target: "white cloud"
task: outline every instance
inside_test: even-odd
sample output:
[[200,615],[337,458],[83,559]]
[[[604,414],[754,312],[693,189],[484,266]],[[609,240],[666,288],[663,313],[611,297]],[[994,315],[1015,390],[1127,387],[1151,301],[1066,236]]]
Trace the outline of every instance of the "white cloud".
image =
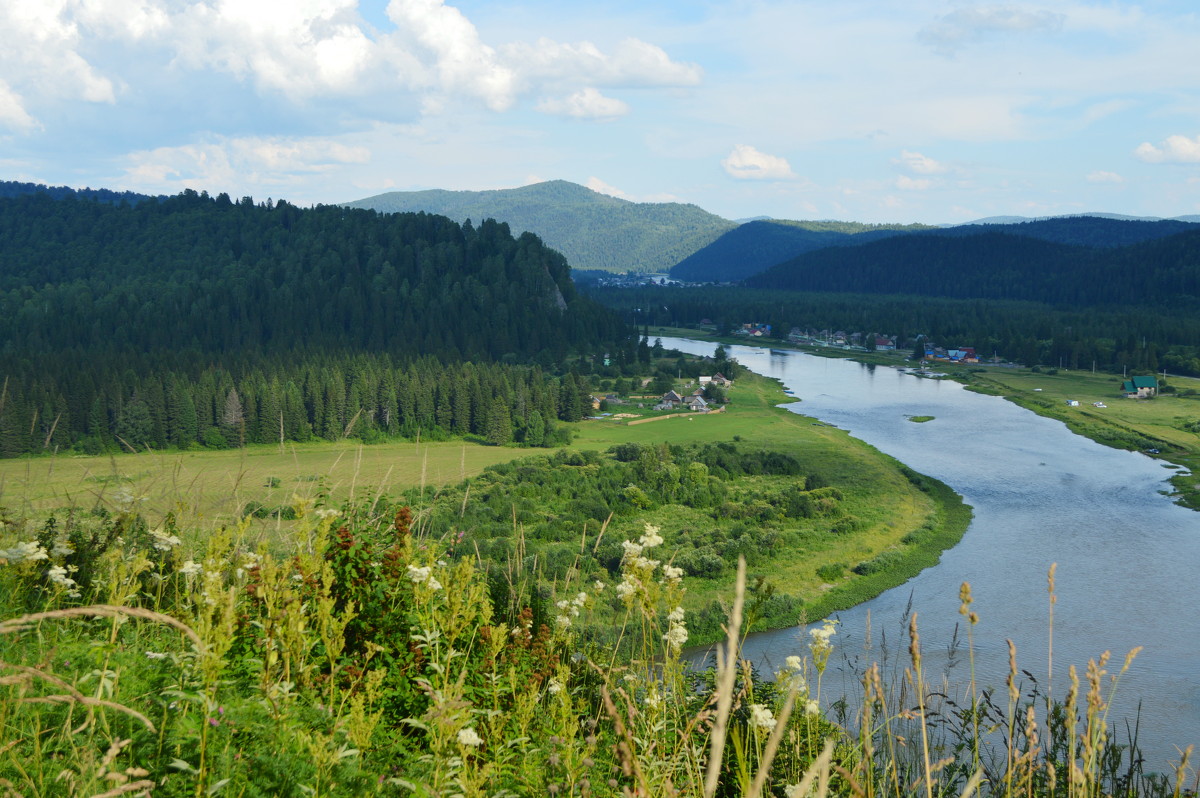
[[4,129],[24,131],[36,127],[37,123],[28,113],[24,107],[20,97],[10,88],[6,82],[0,79],[0,129]]
[[641,87],[694,86],[701,81],[703,72],[698,65],[673,62],[661,48],[634,38],[628,38],[620,42],[611,54],[605,54],[593,42],[559,43],[542,37],[533,45],[517,43],[503,47],[503,53],[514,69],[526,80],[585,82],[605,87]]
[[1059,31],[1067,18],[1063,14],[1044,10],[1028,10],[1014,5],[992,5],[957,9],[922,29],[918,34],[918,40],[941,55],[952,55],[968,43],[980,40],[994,34],[1021,34]]
[[796,177],[786,159],[764,153],[750,145],[738,144],[721,163],[727,173],[736,179],[756,179],[775,180],[792,179]]
[[896,178],[895,184],[897,188],[904,190],[918,191],[927,190],[933,186],[933,181],[926,178],[912,178],[906,175],[901,175]]
[[1119,184],[1124,182],[1124,178],[1120,175],[1116,173],[1107,171],[1097,170],[1088,174],[1086,178],[1088,182],[1099,183],[1108,183]]
[[219,137],[211,142],[173,147],[163,147],[127,155],[126,180],[135,186],[151,191],[172,193],[185,188],[202,188],[215,191],[226,190],[235,193],[249,192],[265,186],[291,185],[304,175],[327,172],[341,166],[367,163],[371,156],[367,148],[350,146],[322,139],[289,139],[278,137],[229,138]]
[[29,97],[79,99],[90,102],[111,103],[115,101],[114,82],[98,72],[79,52],[84,36],[78,24],[68,18],[66,0],[40,0],[36,2],[0,2],[0,30],[4,31],[4,43],[0,50],[0,74],[4,75],[10,102],[24,107]]
[[630,199],[629,195],[625,192],[604,182],[598,178],[593,176],[588,179],[585,184],[587,188],[599,193],[622,199]]
[[1182,135],[1171,135],[1158,146],[1145,142],[1138,146],[1134,152],[1135,156],[1146,162],[1153,163],[1200,163],[1200,135],[1192,139]]
[[391,0],[387,7],[387,16],[398,26],[400,35],[411,35],[419,45],[435,57],[438,82],[442,89],[454,93],[461,93],[481,99],[493,110],[500,111],[510,108],[514,102],[515,76],[512,70],[497,59],[495,49],[483,43],[474,25],[457,9],[446,5],[440,0]]
[[908,151],[902,151],[900,157],[896,162],[900,164],[913,173],[928,175],[945,173],[949,168],[941,163],[920,153]]
[[580,119],[613,119],[628,114],[631,108],[621,100],[604,96],[594,88],[589,87],[580,90],[564,98],[545,99],[537,105],[537,110],[545,113],[568,116]]

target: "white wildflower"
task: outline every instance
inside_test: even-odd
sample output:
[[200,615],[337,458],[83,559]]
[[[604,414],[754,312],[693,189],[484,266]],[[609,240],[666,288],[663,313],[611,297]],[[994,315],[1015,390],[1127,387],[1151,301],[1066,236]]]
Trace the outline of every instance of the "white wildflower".
[[647,707],[652,708],[656,708],[661,704],[661,700],[657,693],[658,692],[650,691],[645,697],[644,702]]
[[315,511],[316,516],[321,519],[335,518],[341,515],[339,510],[331,508],[320,508]]
[[164,660],[168,657],[167,653],[156,652],[152,651],[146,651],[145,654],[146,658],[152,660]]
[[583,606],[586,602],[588,598],[588,594],[585,592],[579,592],[573,601],[573,604],[578,607]]
[[785,785],[784,790],[785,798],[809,798],[807,797],[813,793],[812,785],[805,791],[801,792],[801,785]]
[[683,569],[672,565],[663,565],[663,577],[670,582],[677,583],[681,581],[684,574]]
[[681,623],[684,619],[685,615],[685,611],[681,606],[673,609],[667,617],[668,621],[672,623]]
[[673,651],[678,652],[686,642],[688,638],[688,631],[682,624],[672,623],[668,631],[663,637],[664,640]]
[[54,565],[49,570],[47,575],[51,582],[65,588],[73,588],[77,587],[77,583],[73,578],[69,576],[67,568],[61,565]]
[[632,541],[626,540],[621,543],[624,552],[624,556],[628,561],[641,555],[643,548],[641,545]]
[[164,552],[168,552],[181,544],[181,540],[176,535],[169,535],[162,531],[157,529],[150,532],[151,542],[152,547],[156,550]]
[[483,744],[483,740],[472,727],[465,727],[457,733],[457,739],[460,745],[471,747],[478,747]]
[[436,578],[431,575],[427,580],[426,584],[429,589],[433,591],[438,591],[442,589],[442,585]]
[[58,538],[55,541],[51,551],[51,555],[59,558],[68,556],[74,553],[74,550],[65,538]]
[[631,567],[638,570],[649,571],[653,571],[660,563],[660,561],[651,559],[641,556],[637,556],[631,560]]
[[820,714],[820,708],[818,702],[815,700],[809,699],[805,705],[805,714],[811,716],[815,716]]
[[605,585],[601,580],[596,580],[593,585],[594,590],[598,592],[603,591]]
[[556,677],[552,677],[548,683],[547,690],[550,695],[558,695],[564,688],[562,681]]
[[568,628],[572,625],[572,618],[568,615],[558,615],[555,620],[557,625],[565,629]]
[[0,558],[6,559],[12,564],[28,561],[35,561],[48,559],[49,555],[45,549],[35,541],[18,542],[13,548],[6,550],[0,550]]
[[188,560],[179,568],[179,573],[187,577],[198,575],[203,571],[202,566],[198,563],[192,560]]
[[794,672],[799,672],[803,670],[803,660],[798,655],[791,655],[786,658],[785,663],[786,668]]
[[423,567],[419,567],[409,564],[407,567],[407,574],[409,579],[416,584],[420,584],[426,582],[430,577],[432,572],[432,568],[428,566]]
[[756,728],[768,732],[772,731],[775,727],[777,722],[769,708],[762,704],[751,704],[749,708],[751,716],[751,724]]
[[647,524],[645,528],[645,532],[641,537],[639,542],[644,549],[651,548],[663,544],[663,538],[659,535],[660,527]]
[[561,600],[556,603],[556,607],[561,610],[565,610],[571,606],[571,602],[567,600]]
[[621,599],[626,600],[630,599],[638,590],[640,584],[636,578],[626,575],[622,582],[617,585],[615,590],[617,594]]

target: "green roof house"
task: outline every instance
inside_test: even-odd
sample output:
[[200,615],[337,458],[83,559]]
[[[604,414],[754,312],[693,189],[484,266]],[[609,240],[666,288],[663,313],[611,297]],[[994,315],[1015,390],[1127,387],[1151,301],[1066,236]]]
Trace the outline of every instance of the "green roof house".
[[1156,376],[1136,376],[1123,382],[1122,389],[1126,396],[1130,398],[1144,398],[1156,396],[1158,391],[1158,382]]

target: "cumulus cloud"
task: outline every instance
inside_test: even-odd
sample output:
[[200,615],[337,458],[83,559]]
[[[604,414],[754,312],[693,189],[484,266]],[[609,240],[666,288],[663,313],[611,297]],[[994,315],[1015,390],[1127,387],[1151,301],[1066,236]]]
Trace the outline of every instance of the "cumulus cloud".
[[537,110],[550,114],[570,116],[574,118],[607,120],[616,118],[629,113],[630,107],[621,100],[604,96],[594,88],[589,87],[575,92],[564,98],[545,99],[538,104]]
[[30,129],[36,126],[36,121],[28,113],[21,102],[21,98],[16,95],[4,80],[0,80],[0,129],[17,130],[21,131]]
[[1150,163],[1200,163],[1200,136],[1192,138],[1182,135],[1171,135],[1157,146],[1146,141],[1137,147],[1133,154],[1141,160]]
[[921,30],[917,39],[938,54],[951,56],[968,44],[999,34],[1023,34],[1058,31],[1062,28],[1065,18],[1063,14],[1045,10],[1030,10],[1012,5],[994,5],[961,8],[946,15]]
[[1097,170],[1088,174],[1086,178],[1088,182],[1099,183],[1106,183],[1119,184],[1124,182],[1124,178],[1120,175],[1116,173],[1107,171]]
[[900,157],[896,162],[913,173],[927,175],[941,174],[948,171],[948,167],[941,163],[920,153],[908,151],[902,151]]
[[126,180],[134,185],[155,191],[173,192],[187,187],[202,188],[223,187],[239,193],[256,187],[293,184],[302,175],[324,172],[349,164],[361,164],[370,161],[370,153],[366,148],[354,147],[323,139],[290,139],[279,137],[256,137],[228,138],[220,137],[210,142],[172,147],[163,147],[131,154],[127,157]]
[[750,145],[738,144],[721,163],[727,173],[736,179],[754,179],[777,180],[792,179],[796,177],[786,159],[762,152]]

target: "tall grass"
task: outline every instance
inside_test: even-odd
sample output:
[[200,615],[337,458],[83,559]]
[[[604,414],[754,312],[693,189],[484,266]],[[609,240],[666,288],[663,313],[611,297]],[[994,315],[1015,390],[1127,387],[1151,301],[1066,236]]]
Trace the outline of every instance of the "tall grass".
[[[741,655],[745,609],[745,564],[740,563],[715,670],[697,674],[680,659],[688,634],[682,580],[654,527],[623,543],[624,556],[611,582],[583,583],[575,570],[546,592],[521,551],[498,567],[456,547],[457,538],[434,539],[409,510],[377,500],[334,508],[301,502],[287,549],[260,544],[243,524],[193,536],[168,524],[153,529],[133,512],[41,522],[4,515],[0,545],[0,697],[0,789],[10,796],[409,795],[864,796],[1065,796],[1195,794],[1197,777],[1185,751],[1174,774],[1142,774],[1133,749],[1116,745],[1107,712],[1116,684],[1104,655],[1076,673],[1062,700],[1017,691],[1015,656],[1006,698],[976,689],[953,702],[927,683],[917,617],[910,618],[908,662],[900,679],[888,684],[878,664],[866,669],[849,718],[826,715],[822,679],[838,640],[835,624],[812,628],[806,655],[790,657],[773,681],[764,680]],[[621,618],[615,642],[600,646],[586,628],[602,603]],[[974,629],[969,587],[964,585],[962,611]]]

